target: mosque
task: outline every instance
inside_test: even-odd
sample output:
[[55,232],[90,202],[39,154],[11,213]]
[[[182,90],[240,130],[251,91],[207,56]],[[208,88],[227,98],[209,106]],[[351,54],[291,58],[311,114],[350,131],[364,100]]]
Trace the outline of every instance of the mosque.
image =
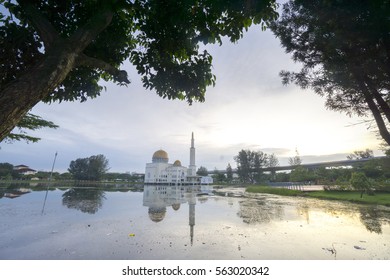
[[202,184],[203,179],[202,176],[197,176],[196,173],[195,156],[194,137],[194,133],[192,133],[191,141],[190,154],[190,163],[188,167],[182,166],[180,159],[173,162],[175,163],[169,163],[169,158],[167,152],[161,149],[155,152],[152,157],[152,163],[147,163],[145,170],[145,176],[144,183],[147,184],[174,185],[197,185]]

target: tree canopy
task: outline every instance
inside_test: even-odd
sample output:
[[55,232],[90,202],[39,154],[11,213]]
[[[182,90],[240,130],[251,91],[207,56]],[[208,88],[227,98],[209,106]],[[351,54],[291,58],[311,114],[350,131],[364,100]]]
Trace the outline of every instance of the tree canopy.
[[295,150],[296,154],[294,157],[291,157],[288,159],[289,165],[294,166],[298,166],[302,164],[302,160],[297,149]]
[[365,150],[361,150],[355,151],[351,154],[346,157],[351,160],[360,159],[364,159],[373,158],[374,156],[373,151],[371,149],[367,149]]
[[263,173],[261,169],[266,166],[268,166],[268,155],[260,151],[244,150],[243,148],[234,159],[237,165],[237,173],[241,181],[247,183],[253,183],[260,182],[262,179]]
[[300,72],[281,71],[281,75],[285,84],[292,82],[303,88],[311,88],[320,95],[326,97],[326,105],[328,109],[344,112],[349,115],[368,116],[373,117],[382,138],[390,145],[390,21],[390,0],[290,0],[283,7],[282,16],[272,25],[271,29],[281,41],[287,53],[291,53],[294,61],[302,63],[302,68]]
[[227,37],[233,42],[238,41],[252,24],[260,24],[264,26],[277,17],[275,0],[178,0],[78,0],[71,1],[53,0],[0,0],[0,111],[0,142],[4,139],[26,114],[32,108],[39,102],[83,101],[99,96],[103,89],[100,80],[117,82],[120,86],[131,83],[127,73],[120,68],[123,62],[128,60],[136,67],[145,88],[153,90],[163,98],[186,100],[190,104],[194,101],[204,101],[206,88],[215,83],[215,77],[212,73],[212,56],[200,46],[205,44],[216,43],[222,44],[222,38]]
[[196,174],[200,176],[206,176],[208,175],[208,171],[206,167],[202,166],[201,165],[198,169]]
[[79,158],[75,160],[70,163],[68,170],[72,175],[74,179],[79,180],[84,180],[97,181],[101,180],[103,176],[109,169],[109,163],[104,155],[99,154],[99,155],[90,156],[89,158]]

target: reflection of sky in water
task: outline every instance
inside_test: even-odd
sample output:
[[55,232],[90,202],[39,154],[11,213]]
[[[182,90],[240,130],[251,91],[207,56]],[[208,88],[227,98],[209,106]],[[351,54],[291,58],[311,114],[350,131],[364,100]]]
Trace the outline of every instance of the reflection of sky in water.
[[49,191],[43,215],[41,213],[45,191],[30,192],[13,199],[2,197],[0,201],[0,218],[2,225],[0,236],[0,259],[245,259],[390,259],[390,207],[376,207],[312,199],[280,197],[269,195],[261,195],[251,198],[236,196],[215,195],[188,191],[183,187],[170,187],[152,186],[145,188],[144,192],[110,191],[94,188],[86,190],[74,189]]

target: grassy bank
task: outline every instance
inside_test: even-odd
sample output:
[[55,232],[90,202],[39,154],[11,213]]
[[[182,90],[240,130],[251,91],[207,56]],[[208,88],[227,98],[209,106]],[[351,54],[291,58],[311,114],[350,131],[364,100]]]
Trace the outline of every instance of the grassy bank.
[[306,191],[293,190],[282,188],[271,187],[263,186],[249,186],[245,191],[252,193],[264,193],[280,195],[289,196],[293,196],[310,197],[322,199],[348,201],[358,203],[371,204],[384,205],[390,207],[390,193],[375,193],[375,195],[368,195],[364,194],[363,198],[360,198],[360,192],[350,191]]

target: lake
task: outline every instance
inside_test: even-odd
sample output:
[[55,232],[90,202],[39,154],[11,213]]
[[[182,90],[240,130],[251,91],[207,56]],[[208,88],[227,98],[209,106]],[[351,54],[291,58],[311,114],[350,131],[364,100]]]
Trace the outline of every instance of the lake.
[[390,207],[372,206],[307,198],[284,197],[264,194],[246,194],[242,188],[213,189],[213,187],[145,186],[143,190],[135,191],[100,187],[78,188],[38,190],[24,186],[23,188],[0,188],[0,259],[45,260],[52,259],[93,260],[152,259],[181,260],[193,259],[198,260],[238,259],[267,260],[322,260],[345,259],[372,260],[390,258]]

